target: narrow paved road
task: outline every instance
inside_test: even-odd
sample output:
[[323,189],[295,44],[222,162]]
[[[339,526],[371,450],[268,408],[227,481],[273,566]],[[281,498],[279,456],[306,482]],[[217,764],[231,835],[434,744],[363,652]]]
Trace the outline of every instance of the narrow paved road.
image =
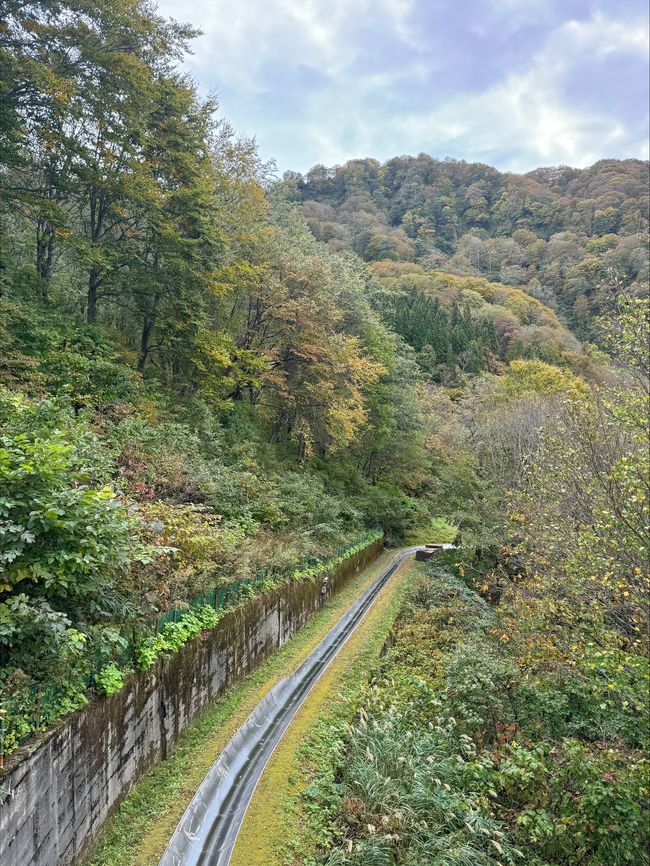
[[319,678],[370,608],[381,589],[400,565],[416,548],[409,548],[397,554],[391,563],[359,597],[294,673],[271,689],[238,731],[213,765],[179,823],[160,862],[160,866],[228,866],[237,836],[256,785],[270,757],[299,708]]

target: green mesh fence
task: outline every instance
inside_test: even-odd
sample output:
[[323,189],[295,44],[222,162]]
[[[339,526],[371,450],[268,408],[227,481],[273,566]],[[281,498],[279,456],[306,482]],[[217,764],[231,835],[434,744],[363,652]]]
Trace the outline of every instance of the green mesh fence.
[[[45,729],[67,713],[79,707],[70,704],[70,694],[57,683],[36,683],[30,680],[0,692],[0,766],[2,757],[23,745],[37,732]],[[208,605],[216,610],[224,609],[240,600],[243,594],[251,595],[269,578],[269,571],[265,568],[251,578],[238,579],[197,596],[186,607],[169,609],[159,617],[155,625],[155,632],[160,632],[168,622],[178,622],[187,610],[200,605]],[[136,637],[134,632],[125,638],[125,646],[117,649],[113,648],[109,654],[97,651],[89,659],[89,672],[84,681],[78,683],[80,688],[92,686],[95,675],[111,661],[123,669],[135,668],[135,655]],[[381,532],[377,530],[363,536],[352,544],[338,549],[333,556],[324,560],[313,557],[307,558],[295,566],[290,573],[299,574],[321,565],[345,558],[355,549],[361,549],[381,537]]]
[[[245,578],[232,581],[224,587],[216,587],[211,591],[197,596],[189,603],[189,608],[205,604],[216,610],[224,609],[231,603],[237,600],[243,588],[260,586],[269,576],[268,570],[264,569],[251,578]],[[351,544],[337,549],[334,555],[324,560],[314,557],[307,558],[294,566],[290,571],[295,572],[306,571],[325,562],[344,557],[348,551],[365,543],[369,544],[374,540],[378,539],[382,534],[380,530],[376,530],[361,537]],[[160,616],[156,625],[156,631],[160,632],[167,622],[177,622],[188,608],[172,608]]]

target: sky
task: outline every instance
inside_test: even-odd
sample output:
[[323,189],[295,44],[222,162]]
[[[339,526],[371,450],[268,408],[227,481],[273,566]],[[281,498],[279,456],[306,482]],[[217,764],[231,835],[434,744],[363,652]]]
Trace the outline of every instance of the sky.
[[275,159],[279,171],[306,171],[317,163],[333,166],[352,158],[372,157],[382,161],[397,155],[428,153],[437,158],[449,157],[487,163],[505,171],[524,172],[543,165],[587,166],[602,158],[648,158],[648,0],[237,0],[158,0],[159,12],[202,29],[185,64],[203,94],[217,93],[223,113],[242,137],[255,137],[263,160]]

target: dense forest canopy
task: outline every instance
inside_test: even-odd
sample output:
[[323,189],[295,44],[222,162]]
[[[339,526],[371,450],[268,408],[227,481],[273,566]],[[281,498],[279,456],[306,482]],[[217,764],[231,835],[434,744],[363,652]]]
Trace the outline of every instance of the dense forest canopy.
[[440,161],[422,153],[417,157],[396,157],[382,165],[374,160],[355,160],[331,169],[317,165],[304,176],[290,172],[286,177],[315,236],[337,249],[352,249],[366,260],[416,261],[425,268],[470,276],[482,276],[507,285],[520,286],[554,309],[559,309],[580,335],[589,336],[589,318],[608,309],[613,279],[622,280],[632,293],[641,293],[648,280],[647,222],[648,204],[648,163],[640,160],[603,160],[584,170],[566,167],[537,169],[525,175],[504,174],[489,166],[448,159]]
[[[263,589],[285,580],[380,528],[389,544],[443,537],[460,545],[456,569],[468,586],[517,623],[531,683],[542,670],[573,671],[585,706],[602,699],[601,679],[610,678],[621,729],[641,720],[638,674],[647,622],[647,429],[648,164],[604,159],[588,169],[544,168],[519,177],[482,165],[420,156],[358,161],[276,179],[250,140],[241,139],[177,65],[195,33],[161,17],[143,0],[32,2],[7,1],[0,34],[0,677],[6,708],[4,751],[86,701],[88,688],[106,692],[119,687],[127,671],[174,647],[151,637],[158,616],[234,579],[261,575]],[[615,749],[622,779],[638,758],[638,740],[586,729],[570,728],[585,750]],[[185,634],[215,622],[204,611]],[[572,862],[560,844],[553,863]],[[609,656],[594,664],[594,645]]]

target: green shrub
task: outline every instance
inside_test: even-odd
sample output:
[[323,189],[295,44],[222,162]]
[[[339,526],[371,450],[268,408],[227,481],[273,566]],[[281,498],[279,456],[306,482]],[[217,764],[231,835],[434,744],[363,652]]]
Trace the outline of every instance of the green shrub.
[[178,621],[166,623],[158,634],[150,636],[137,643],[135,649],[135,656],[137,665],[140,670],[145,670],[152,666],[157,658],[172,654],[180,649],[189,641],[203,631],[214,627],[221,617],[220,613],[208,605],[198,605],[182,614]]
[[648,660],[594,644],[582,648],[573,665],[559,666],[552,658],[533,671],[514,652],[503,621],[509,611],[492,611],[483,599],[445,568],[434,562],[410,587],[394,628],[394,642],[367,686],[363,686],[349,706],[360,708],[349,726],[332,734],[340,740],[305,796],[305,808],[320,828],[321,851],[315,862],[359,866],[369,863],[404,864],[529,864],[533,866],[628,866],[646,864],[650,832],[646,805],[650,789],[650,764],[638,747],[645,741],[644,718]]
[[650,763],[641,757],[627,757],[614,748],[593,751],[577,740],[567,739],[557,742],[541,742],[529,747],[516,741],[505,745],[497,760],[483,762],[483,779],[477,778],[478,786],[495,792],[502,808],[515,811],[513,830],[522,846],[526,846],[543,860],[567,865],[580,862],[618,866],[644,863],[650,836],[644,805],[650,789]]
[[460,731],[470,735],[479,742],[491,741],[495,738],[499,729],[513,722],[515,714],[511,694],[520,677],[519,669],[513,661],[495,651],[495,647],[483,638],[478,636],[462,644],[448,661],[445,673],[445,688],[441,695],[442,708],[445,716],[457,719]]
[[39,369],[45,374],[54,393],[68,395],[77,409],[86,406],[96,408],[120,402],[127,402],[136,399],[140,382],[135,373],[125,364],[116,363],[112,358],[103,357],[91,349],[89,354],[83,354],[83,346],[67,346],[47,353]]
[[291,576],[291,580],[311,580],[332,571],[352,557],[383,537],[382,530],[375,530],[368,533],[361,539],[347,548],[335,557],[326,560],[309,567],[303,567],[295,570]]
[[0,591],[11,592],[18,588],[30,594],[38,587],[38,592],[50,598],[72,596],[81,599],[92,595],[100,605],[101,591],[114,586],[117,574],[124,573],[132,558],[137,558],[138,547],[134,537],[137,527],[106,481],[108,464],[97,441],[79,419],[74,419],[64,405],[51,400],[33,402],[0,389],[0,579]]
[[115,663],[111,662],[94,675],[94,684],[97,691],[105,696],[109,696],[117,692],[123,687],[126,676],[126,672],[120,669]]
[[426,525],[430,521],[431,517],[423,501],[412,498],[396,485],[386,481],[379,481],[376,485],[366,485],[359,496],[355,497],[353,504],[364,514],[368,525],[381,527],[388,546],[400,545],[414,526]]

